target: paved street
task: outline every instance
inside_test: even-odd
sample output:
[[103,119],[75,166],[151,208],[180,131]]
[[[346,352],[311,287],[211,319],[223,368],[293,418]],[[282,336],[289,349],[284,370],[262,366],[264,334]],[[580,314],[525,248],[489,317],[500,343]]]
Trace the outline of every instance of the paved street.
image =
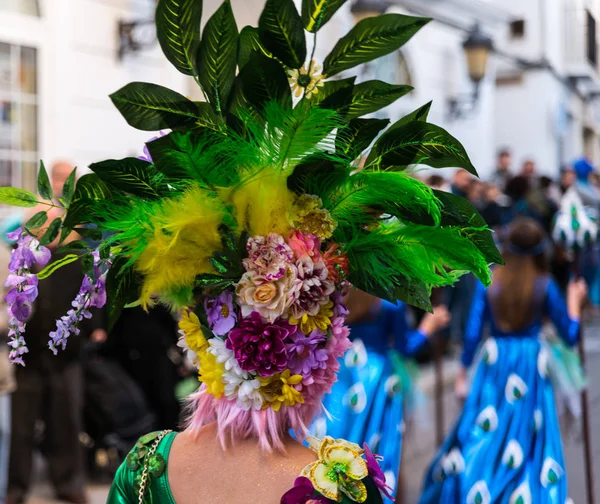
[[[433,400],[429,399],[416,413],[410,425],[406,436],[403,468],[406,491],[406,504],[412,504],[417,501],[423,474],[434,452],[434,408]],[[592,431],[596,481],[596,495],[600,498],[600,320],[586,325],[586,345],[588,360],[590,415]],[[567,467],[569,476],[570,494],[576,504],[585,504],[585,484],[582,446],[578,437],[578,428],[576,427],[569,436],[565,436]],[[458,405],[452,393],[452,381],[457,369],[456,362],[446,362],[445,367],[446,383],[445,406],[447,427],[449,427],[458,413]],[[38,483],[28,504],[49,504],[58,502],[51,499],[51,490],[47,484]],[[91,504],[101,504],[107,501],[108,488],[105,484],[88,487]],[[431,369],[424,369],[421,378],[423,390],[428,393],[433,390],[433,377]]]

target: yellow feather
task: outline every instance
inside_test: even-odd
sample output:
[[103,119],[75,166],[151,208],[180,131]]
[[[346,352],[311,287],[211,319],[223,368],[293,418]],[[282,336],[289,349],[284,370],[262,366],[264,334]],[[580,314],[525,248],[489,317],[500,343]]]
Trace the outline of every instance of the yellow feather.
[[256,177],[240,186],[225,189],[221,192],[223,199],[231,204],[234,210],[236,222],[252,236],[259,235],[266,235],[272,232],[284,234],[291,230],[290,221],[290,214],[296,197],[287,187],[287,177],[279,172],[273,173],[265,170]]
[[136,262],[136,268],[145,276],[140,299],[144,306],[151,305],[152,296],[157,293],[192,285],[196,276],[203,273],[215,272],[210,263],[211,255],[222,247],[218,228],[222,222],[225,210],[221,201],[208,195],[205,190],[195,186],[180,197],[162,201],[159,209],[149,218],[150,226],[147,232],[147,246]]

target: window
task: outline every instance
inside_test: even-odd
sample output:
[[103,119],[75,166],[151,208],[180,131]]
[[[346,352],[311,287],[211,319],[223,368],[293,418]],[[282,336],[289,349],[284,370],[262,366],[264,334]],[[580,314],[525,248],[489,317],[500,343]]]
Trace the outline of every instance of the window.
[[586,11],[587,21],[587,58],[590,63],[595,67],[597,66],[597,46],[596,25],[596,21],[592,14],[588,11]]
[[519,19],[511,22],[509,27],[510,29],[510,35],[511,39],[520,39],[524,38],[525,34],[525,19]]
[[40,16],[39,0],[0,0],[0,11],[8,11],[17,13],[22,14],[34,16]]
[[37,49],[8,44],[0,42],[0,185],[13,185],[33,190],[37,173],[38,151],[38,107],[37,84]]

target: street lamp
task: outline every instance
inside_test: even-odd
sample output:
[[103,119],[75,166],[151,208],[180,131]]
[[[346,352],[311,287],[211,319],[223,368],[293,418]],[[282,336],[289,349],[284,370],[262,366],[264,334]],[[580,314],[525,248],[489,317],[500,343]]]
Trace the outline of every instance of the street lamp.
[[448,115],[450,119],[460,119],[475,108],[479,98],[479,86],[486,73],[489,55],[494,49],[492,39],[488,36],[480,29],[479,25],[475,25],[462,45],[467,62],[468,74],[470,79],[474,85],[473,92],[465,96],[452,97],[448,99]]

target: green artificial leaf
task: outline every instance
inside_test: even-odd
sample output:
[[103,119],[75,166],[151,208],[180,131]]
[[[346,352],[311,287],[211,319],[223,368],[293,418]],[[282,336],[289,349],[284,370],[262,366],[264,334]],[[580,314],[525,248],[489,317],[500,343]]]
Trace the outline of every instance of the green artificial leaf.
[[87,275],[91,277],[93,276],[94,268],[94,257],[90,254],[86,254],[82,256],[82,272]]
[[302,21],[297,11],[293,0],[267,0],[266,4],[259,19],[258,28],[261,41],[271,53],[288,67],[298,69],[305,63],[307,51]]
[[27,229],[35,229],[40,227],[45,224],[48,218],[46,211],[40,211],[34,215],[26,222],[25,227]]
[[96,242],[102,240],[102,233],[99,229],[91,227],[87,227],[85,228],[74,228],[73,231],[77,232],[81,236],[91,241]]
[[51,243],[58,237],[62,223],[61,218],[55,218],[50,224],[44,234],[39,241],[41,245],[47,245]]
[[107,312],[109,324],[109,333],[118,318],[125,305],[133,302],[138,299],[141,285],[141,276],[134,270],[133,266],[128,264],[129,259],[122,256],[117,256],[107,274],[106,284],[107,298]]
[[354,82],[356,77],[352,77],[347,79],[326,82],[317,95],[319,107],[337,111],[340,115],[344,115],[344,111],[348,110],[353,100],[353,92],[355,87]]
[[[224,122],[222,117],[218,115],[210,104],[206,102],[196,102],[196,106],[198,107],[198,115],[194,129],[210,129],[216,131],[222,130],[224,126]],[[180,129],[184,131],[188,129],[185,127]]]
[[[287,179],[287,185],[290,190],[298,194],[314,194],[322,197],[331,187],[336,188],[346,180],[351,175],[347,165],[336,163],[332,160],[313,157],[309,157],[295,167],[293,172]],[[324,179],[328,183],[321,183]]]
[[238,31],[229,0],[225,0],[222,4],[208,21],[203,32],[201,45],[198,54],[198,79],[210,102],[220,114],[225,108],[236,74],[238,39]]
[[74,168],[70,174],[67,178],[64,184],[62,192],[62,201],[65,207],[68,207],[72,201],[75,189],[76,177],[76,172],[77,168]]
[[108,160],[97,163],[93,163],[89,167],[100,179],[110,186],[139,197],[154,199],[158,197],[158,193],[152,182],[152,178],[156,171],[152,165],[146,161],[136,158],[131,157],[118,160]]
[[261,53],[265,56],[272,58],[272,53],[266,49],[260,40],[258,28],[246,26],[240,31],[238,42],[238,47],[237,62],[240,69],[242,69],[249,61],[252,53],[255,52]]
[[167,88],[155,84],[139,82],[132,82],[111,95],[111,100],[126,120],[132,127],[146,131],[150,131],[187,126],[194,123],[198,118],[199,113],[197,105],[180,94]]
[[472,228],[469,232],[470,238],[484,256],[486,260],[489,264],[504,264],[502,256],[498,250],[494,241],[492,233],[487,227],[487,223],[476,209],[466,198],[443,191],[434,190],[434,195],[439,199],[442,204],[442,209],[441,226],[456,226],[466,228]]
[[274,59],[269,58],[259,53],[253,53],[248,64],[240,72],[239,77],[243,93],[246,100],[260,112],[268,102],[276,102],[284,108],[292,109],[292,99],[290,86],[284,69],[279,62]]
[[38,203],[38,199],[35,194],[23,189],[11,187],[0,187],[0,204],[4,204],[12,206],[23,207],[34,207]]
[[80,256],[76,254],[69,254],[55,261],[48,265],[41,271],[36,275],[39,280],[47,278],[60,268],[75,261],[79,259]]
[[393,85],[377,80],[372,80],[355,85],[352,92],[352,102],[340,111],[345,113],[347,119],[353,119],[379,110],[391,104],[401,97],[413,90],[412,86],[400,85]]
[[202,12],[202,0],[159,0],[155,15],[157,36],[160,45],[167,59],[181,72],[187,75],[197,75],[195,64],[196,53],[200,44],[200,24]]
[[40,161],[40,165],[38,173],[38,178],[37,182],[38,192],[42,198],[48,200],[52,200],[53,196],[53,192],[47,171],[43,162],[44,161]]
[[430,21],[430,19],[406,16],[398,14],[385,14],[364,19],[356,24],[347,35],[341,38],[330,53],[325,59],[323,65],[323,74],[329,77],[345,70],[380,57],[397,50],[403,45],[419,30]]
[[58,248],[56,252],[57,254],[61,254],[66,252],[75,251],[86,251],[90,249],[87,242],[83,240],[76,240],[67,243]]
[[407,115],[397,121],[390,126],[386,132],[388,133],[405,125],[410,122],[417,121],[426,122],[431,108],[432,102],[430,102],[419,108]]
[[413,164],[421,164],[436,168],[463,168],[477,176],[476,169],[472,164],[464,148],[460,142],[443,129],[435,125],[419,121],[413,121],[385,133],[378,139],[366,161],[365,165],[374,168],[389,168],[393,167],[401,169]]
[[379,133],[383,129],[390,123],[389,119],[367,119],[357,118],[350,121],[347,126],[338,130],[336,138],[336,151],[345,154],[351,159],[355,159],[369,146]]
[[82,176],[77,182],[71,203],[66,214],[63,225],[66,234],[61,237],[61,242],[67,237],[69,233],[76,225],[89,223],[92,216],[89,211],[96,201],[107,199],[111,197],[111,192],[108,186],[95,174],[91,173]]
[[347,0],[303,0],[302,3],[301,15],[304,26],[307,31],[315,34],[324,24],[328,22],[335,13]]

